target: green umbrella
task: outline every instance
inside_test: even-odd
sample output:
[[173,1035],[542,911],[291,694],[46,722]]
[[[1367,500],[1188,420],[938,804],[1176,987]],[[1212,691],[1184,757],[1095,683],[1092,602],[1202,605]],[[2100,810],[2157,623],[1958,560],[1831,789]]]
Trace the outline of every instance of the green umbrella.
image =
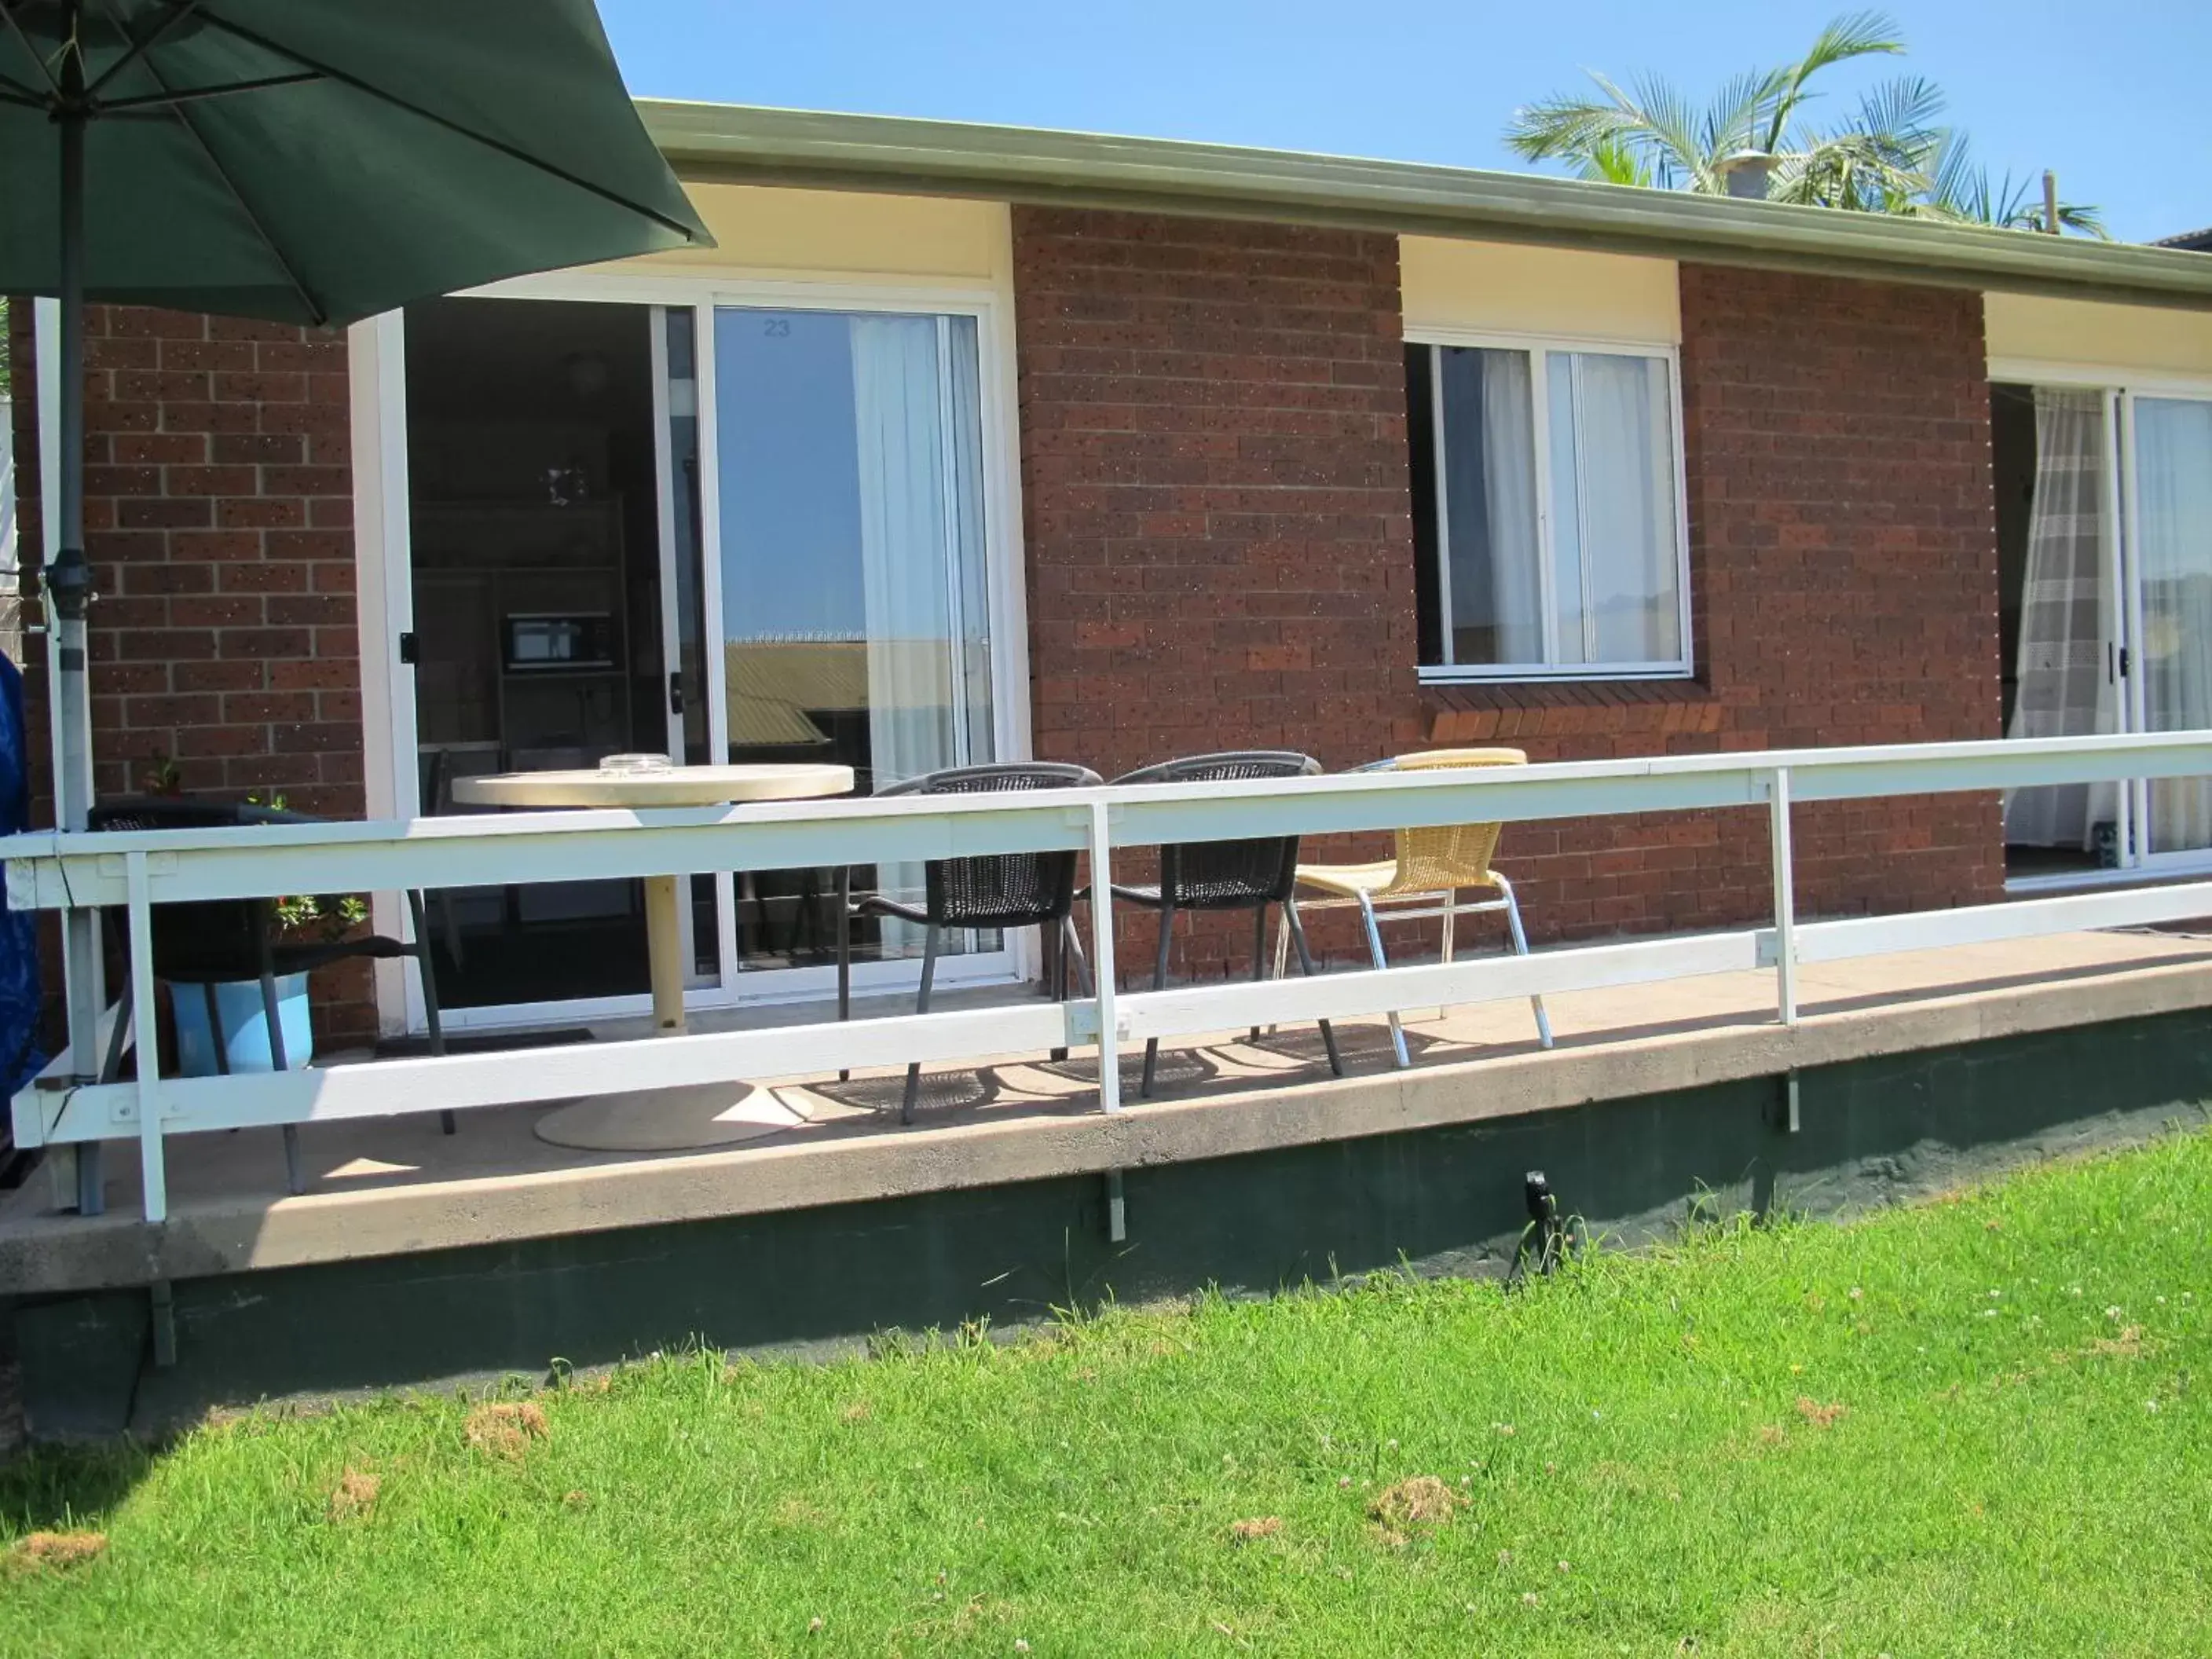
[[[58,553],[46,574],[61,745],[55,769],[58,823],[82,829],[90,801],[83,615],[93,588],[82,544],[82,310],[88,298],[335,326],[426,297],[512,276],[712,241],[630,104],[592,0],[0,0],[0,292],[59,296]],[[70,929],[72,1052],[91,1052],[89,917]]]

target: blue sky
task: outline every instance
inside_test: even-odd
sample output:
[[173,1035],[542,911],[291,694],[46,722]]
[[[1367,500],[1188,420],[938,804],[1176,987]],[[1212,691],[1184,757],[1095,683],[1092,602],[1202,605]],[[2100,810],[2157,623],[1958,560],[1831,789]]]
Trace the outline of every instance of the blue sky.
[[[879,0],[822,0],[772,6],[720,0],[599,0],[631,90],[640,94],[984,121],[1222,142],[1479,167],[1515,167],[1498,135],[1516,104],[1580,83],[1585,66],[1623,76],[1656,70],[1701,94],[1729,72],[1796,58],[1821,23],[1849,6],[1827,0],[1705,0],[1695,5],[1585,0],[1577,4],[1287,0],[1108,0],[1079,8],[1048,0],[940,0],[929,7]],[[1997,173],[2057,168],[2064,197],[2100,206],[2116,235],[2139,240],[2212,224],[2203,116],[2212,54],[2212,6],[2204,0],[1929,0],[1892,6],[1913,50],[1902,64],[1939,82],[1981,157]],[[1831,103],[1841,107],[1877,71],[1832,83]]]

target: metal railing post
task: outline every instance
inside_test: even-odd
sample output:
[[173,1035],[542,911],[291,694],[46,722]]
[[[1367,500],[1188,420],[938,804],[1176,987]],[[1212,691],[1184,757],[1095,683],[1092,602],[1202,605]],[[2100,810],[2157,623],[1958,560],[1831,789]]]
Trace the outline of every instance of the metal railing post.
[[1776,768],[1771,775],[1769,788],[1778,1003],[1780,1022],[1793,1026],[1797,1021],[1796,943],[1794,934],[1794,873],[1790,815],[1790,775],[1788,768]]
[[1102,1109],[1109,1113],[1121,1110],[1116,996],[1116,973],[1108,805],[1099,800],[1090,806],[1090,871],[1094,942],[1092,967],[1098,1024],[1099,1096]]
[[[152,1224],[165,1220],[167,1210],[166,1179],[160,1082],[159,1021],[151,946],[152,934],[147,854],[135,851],[125,856],[137,1089],[144,1219]],[[223,1041],[222,1030],[212,1033],[216,1042]]]

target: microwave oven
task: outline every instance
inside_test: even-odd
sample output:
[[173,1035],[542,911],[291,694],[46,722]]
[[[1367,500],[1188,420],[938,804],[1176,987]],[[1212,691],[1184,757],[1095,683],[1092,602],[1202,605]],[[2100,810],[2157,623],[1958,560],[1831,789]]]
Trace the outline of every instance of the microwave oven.
[[508,672],[613,668],[616,665],[615,620],[609,612],[571,613],[509,613],[504,619],[502,633],[502,664]]

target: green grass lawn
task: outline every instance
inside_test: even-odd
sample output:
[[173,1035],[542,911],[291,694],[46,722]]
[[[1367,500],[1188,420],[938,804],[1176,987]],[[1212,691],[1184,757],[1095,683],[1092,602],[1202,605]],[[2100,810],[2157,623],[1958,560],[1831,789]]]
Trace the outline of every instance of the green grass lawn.
[[[494,1419],[466,1399],[398,1399],[307,1417],[253,1416],[201,1429],[161,1453],[44,1454],[0,1474],[0,1654],[2212,1654],[2212,1439],[2204,1383],[2212,1359],[2212,1137],[2189,1133],[2125,1156],[2038,1170],[1984,1191],[1845,1226],[1716,1227],[1659,1255],[1608,1255],[1519,1292],[1484,1283],[1401,1281],[1082,1321],[1004,1345],[967,1340],[829,1366],[672,1358],[509,1401]],[[102,1532],[105,1551],[73,1565],[33,1565],[21,1540],[33,1528]]]

